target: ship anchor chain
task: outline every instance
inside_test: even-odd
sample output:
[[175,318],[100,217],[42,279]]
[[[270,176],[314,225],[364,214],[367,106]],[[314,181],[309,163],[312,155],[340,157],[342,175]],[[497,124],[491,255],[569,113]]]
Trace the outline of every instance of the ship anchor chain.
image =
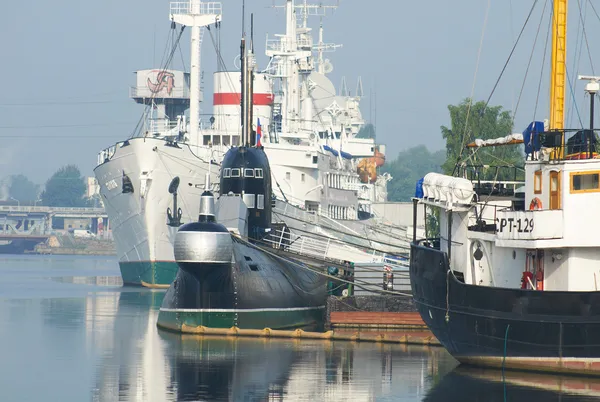
[[167,208],[168,226],[177,227],[181,226],[182,224],[181,222],[182,212],[181,208],[178,208],[177,203],[177,192],[180,182],[180,178],[177,176],[172,179],[168,189],[169,193],[173,195],[173,211],[169,207]]

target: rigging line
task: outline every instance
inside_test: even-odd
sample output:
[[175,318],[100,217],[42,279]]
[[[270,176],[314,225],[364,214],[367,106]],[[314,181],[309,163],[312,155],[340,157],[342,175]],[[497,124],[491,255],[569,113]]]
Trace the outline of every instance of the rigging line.
[[63,128],[98,127],[105,127],[127,125],[131,125],[131,122],[128,123],[124,122],[119,122],[115,123],[104,123],[82,124],[67,124],[45,125],[33,125],[25,126],[12,125],[0,126],[0,129],[33,129],[56,128]]
[[[481,54],[482,52],[484,38],[488,20],[489,12],[491,5],[491,0],[488,0],[488,4],[486,10],[484,18],[484,23],[482,29],[477,57],[476,62],[475,70],[469,102],[467,109],[467,112],[464,129],[462,136],[461,146],[459,150],[459,154],[457,158],[457,162],[462,156],[463,151],[466,143],[467,134],[469,119],[476,83]],[[456,163],[453,170],[453,176],[457,168]]]
[[[311,268],[308,264],[304,264],[269,251],[250,242],[240,235],[236,234],[231,234],[241,242],[252,248],[259,250],[277,259],[283,260],[288,263],[310,271],[319,275],[325,277],[341,282],[352,284],[356,287],[375,293],[380,293],[391,294],[399,296],[412,297],[412,294],[402,292],[383,290],[374,290],[368,289],[364,286],[351,281],[346,280],[339,277],[330,275],[320,271],[315,268]],[[323,260],[325,264],[330,262]]]
[[518,44],[526,26],[527,26],[529,20],[534,10],[538,0],[535,0],[525,21],[509,55],[494,86],[485,104],[484,111],[491,99],[504,73]]
[[[576,79],[575,75],[579,68],[579,62],[583,47],[581,42],[583,41],[581,30],[581,21],[582,20],[578,19],[577,34],[576,33],[575,49],[574,54],[577,56],[573,57],[573,62],[571,71],[573,71],[573,75],[572,80],[575,81]],[[574,103],[571,103],[569,108],[567,112],[567,127],[571,127],[571,122],[573,110]]]
[[[186,160],[182,158],[178,158],[162,151],[160,150],[155,151],[160,155],[163,155],[164,157],[169,159],[173,161],[174,163],[179,165],[185,168],[189,169],[190,167],[194,169],[191,170],[201,170],[208,171],[208,169],[192,162]],[[200,162],[207,164],[209,163],[205,161],[201,159],[200,158]],[[197,173],[198,172],[194,172],[194,175],[191,177],[196,177]],[[186,162],[188,165],[187,167],[185,164]]]
[[548,3],[544,1],[544,6],[542,11],[540,20],[537,31],[535,37],[533,46],[528,62],[525,74],[521,88],[519,94],[516,105],[513,111],[512,116],[512,125],[514,129],[514,123],[515,119],[524,89],[533,57],[538,38],[540,32],[546,9]]
[[541,65],[540,78],[538,83],[538,87],[534,110],[532,121],[536,121],[537,109],[539,102],[542,83],[544,69],[547,51],[549,40],[552,23],[553,17],[553,8],[550,11],[550,17],[548,22],[548,26],[545,43],[543,56]]
[[178,47],[180,56],[181,58],[182,65],[184,70],[184,73],[187,73],[187,66],[185,62],[182,50],[181,44],[179,43],[177,47]]
[[[215,39],[211,30],[209,30],[209,32],[213,46],[214,47],[217,58],[218,63],[221,67],[221,71],[226,71],[227,69],[225,61],[224,61],[220,47],[221,46],[217,44]],[[232,88],[236,88],[233,85],[230,75],[231,74],[226,74],[227,79]],[[239,102],[242,99],[238,99]]]
[[592,8],[593,11],[599,21],[600,21],[600,16],[597,11],[596,12],[595,6],[594,6],[592,1],[588,1],[588,2]]
[[587,50],[591,69],[592,69],[592,75],[595,75],[594,67],[592,59],[591,53],[587,36],[587,33],[585,27],[585,20],[583,17],[581,7],[580,5],[579,10],[579,14],[582,24],[583,37],[584,37]]
[[[363,248],[374,251],[383,253],[384,254],[402,256],[395,251],[393,252],[387,252],[383,250],[377,249],[371,246],[366,246],[363,244],[353,243],[345,240],[343,243],[354,246]],[[329,236],[296,228],[293,229],[289,227],[288,228],[297,232],[305,233],[309,235],[325,239],[341,241],[332,236]],[[404,245],[387,243],[383,241],[375,241],[366,239],[368,243],[376,242],[381,245],[388,246],[400,250],[410,250],[409,246]],[[360,236],[345,232],[329,227],[322,227],[322,229],[340,234],[346,236],[360,239]],[[283,213],[274,211],[273,214],[277,215],[277,217],[281,219],[281,215],[285,216],[292,219],[297,220],[302,222],[303,220]],[[394,237],[390,238],[406,243],[403,239]]]
[[581,127],[584,128],[582,119],[578,108],[577,105],[576,97],[572,83],[568,73],[568,71],[567,70],[565,75],[566,75],[571,95],[573,99],[573,104]]

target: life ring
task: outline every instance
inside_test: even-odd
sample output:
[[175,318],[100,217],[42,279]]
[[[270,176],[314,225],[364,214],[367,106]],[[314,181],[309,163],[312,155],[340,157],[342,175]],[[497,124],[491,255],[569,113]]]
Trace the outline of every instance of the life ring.
[[538,210],[542,209],[542,203],[540,199],[538,197],[534,197],[531,201],[530,205],[529,206],[529,210]]

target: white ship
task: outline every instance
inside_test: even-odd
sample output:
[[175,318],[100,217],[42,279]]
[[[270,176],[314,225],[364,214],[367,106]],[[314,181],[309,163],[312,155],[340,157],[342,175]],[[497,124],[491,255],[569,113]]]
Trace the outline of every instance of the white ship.
[[[388,226],[373,214],[371,203],[386,201],[389,175],[377,175],[377,169],[385,160],[385,147],[376,145],[373,139],[355,138],[364,123],[359,107],[362,89],[359,79],[356,95],[350,96],[344,88],[340,95],[326,75],[332,70],[332,63],[323,57],[326,51],[334,50],[338,45],[324,43],[322,25],[316,43],[307,22],[309,15],[320,15],[330,6],[302,4],[297,6],[293,0],[285,1],[286,33],[266,40],[266,53],[270,62],[247,83],[240,83],[240,72],[219,71],[214,73],[213,114],[206,122],[200,120],[200,49],[205,25],[218,28],[221,17],[221,3],[192,1],[171,3],[170,18],[174,23],[191,28],[191,64],[190,73],[163,68],[136,72],[136,86],[131,89],[131,98],[147,107],[134,136],[100,152],[95,173],[115,240],[124,283],[167,288],[177,272],[172,245],[175,233],[181,224],[197,220],[200,195],[204,190],[204,177],[210,168],[211,183],[219,183],[219,175],[245,175],[253,172],[219,171],[219,162],[228,148],[239,145],[242,137],[240,118],[240,95],[243,84],[253,94],[252,125],[257,134],[254,138],[262,144],[272,166],[275,200],[274,217],[285,226],[281,234],[295,239],[313,237],[347,240],[350,246],[326,250],[329,254],[352,255],[352,260],[358,262],[384,261],[386,252],[399,253],[407,248],[406,228]],[[246,194],[243,198],[248,205],[254,205],[253,195]]]

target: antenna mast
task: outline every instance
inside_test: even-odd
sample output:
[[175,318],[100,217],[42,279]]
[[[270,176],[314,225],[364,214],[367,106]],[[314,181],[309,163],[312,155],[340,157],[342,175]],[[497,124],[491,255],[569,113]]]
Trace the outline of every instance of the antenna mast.
[[222,8],[220,2],[200,2],[200,0],[191,0],[188,2],[172,2],[170,5],[170,17],[172,21],[178,24],[191,27],[191,47],[190,90],[190,108],[189,112],[190,116],[189,131],[190,139],[192,143],[201,144],[202,142],[199,136],[200,87],[201,61],[201,55],[200,51],[202,39],[202,28],[211,24],[220,22],[222,18]]
[[[565,85],[566,71],[566,45],[568,0],[554,0],[552,19],[552,44],[551,67],[550,100],[550,115],[549,130],[564,130]],[[561,156],[565,145],[565,139],[563,134],[563,144],[562,148],[559,152]]]

